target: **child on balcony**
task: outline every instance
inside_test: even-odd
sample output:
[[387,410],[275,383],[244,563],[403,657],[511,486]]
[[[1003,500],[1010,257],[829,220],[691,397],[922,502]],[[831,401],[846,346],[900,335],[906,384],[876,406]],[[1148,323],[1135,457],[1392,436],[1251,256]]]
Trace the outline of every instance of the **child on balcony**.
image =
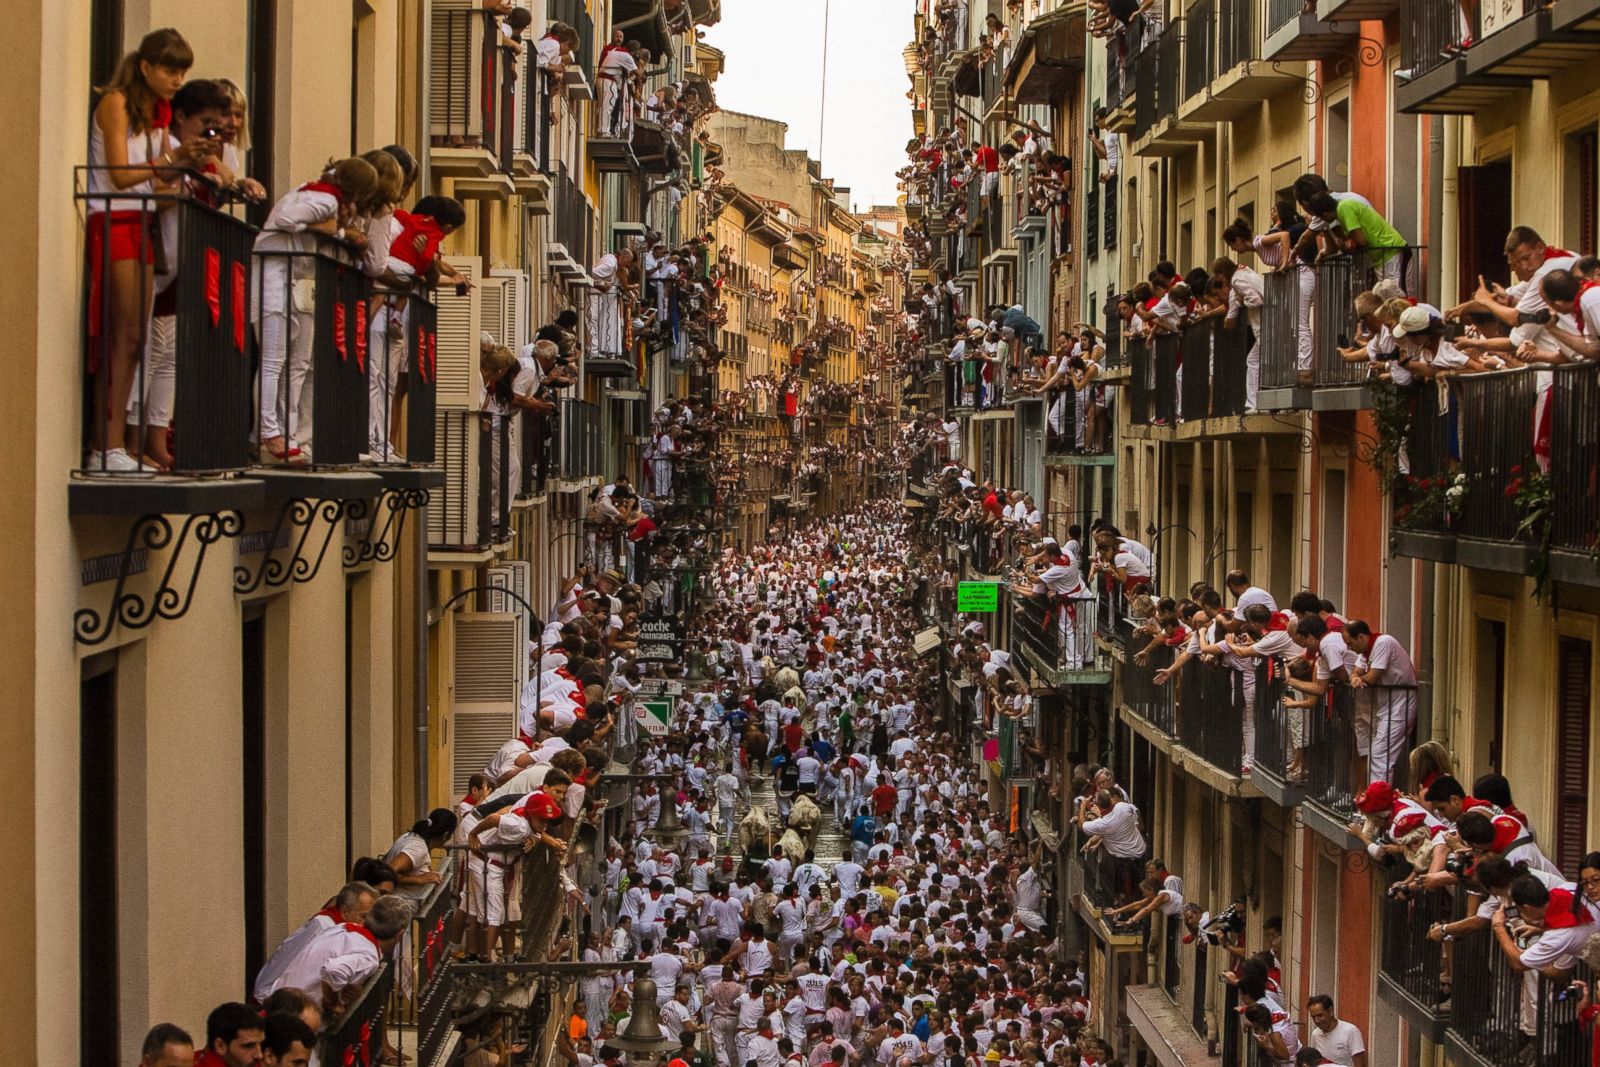
[[182,85],[194,59],[191,48],[176,30],[161,29],[144,36],[137,50],[125,57],[98,102],[91,122],[88,177],[87,248],[90,264],[88,372],[95,375],[94,408],[87,468],[104,472],[137,471],[142,465],[126,451],[127,411],[153,299],[153,281],[159,256],[153,196],[158,181],[171,181],[181,169],[212,154],[211,145],[178,146],[170,136],[171,100]]
[[258,326],[261,347],[259,441],[262,462],[310,463],[312,365],[311,360],[316,319],[315,256],[323,240],[341,235],[360,209],[373,209],[384,202],[377,172],[367,161],[352,157],[333,164],[318,179],[286,194],[275,204],[256,242],[255,300],[252,307]]

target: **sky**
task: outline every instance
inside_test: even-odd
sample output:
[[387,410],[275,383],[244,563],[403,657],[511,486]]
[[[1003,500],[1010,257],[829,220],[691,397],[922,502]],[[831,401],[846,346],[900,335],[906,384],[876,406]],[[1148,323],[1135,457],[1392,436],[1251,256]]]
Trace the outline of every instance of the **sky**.
[[788,122],[787,147],[805,149],[818,158],[819,117],[824,117],[822,162],[823,174],[850,188],[854,207],[863,210],[871,204],[893,204],[897,195],[895,171],[905,163],[904,144],[912,134],[909,89],[902,52],[913,36],[914,0],[831,0],[828,39],[826,114],[820,115],[824,14],[828,0],[722,0],[722,22],[706,31],[705,41],[725,51],[726,69],[716,82],[717,102],[723,108]]

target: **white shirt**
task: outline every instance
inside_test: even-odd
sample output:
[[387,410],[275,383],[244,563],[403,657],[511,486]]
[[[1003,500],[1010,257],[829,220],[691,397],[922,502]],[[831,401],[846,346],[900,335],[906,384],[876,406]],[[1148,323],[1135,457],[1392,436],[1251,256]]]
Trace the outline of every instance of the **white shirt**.
[[282,977],[295,962],[298,956],[319,936],[337,925],[333,918],[319,912],[281,942],[259,971],[253,987],[253,994],[258,1001],[263,1002],[280,986]]
[[1353,1067],[1355,1056],[1366,1051],[1361,1033],[1355,1025],[1347,1021],[1338,1020],[1331,1031],[1325,1031],[1314,1025],[1310,1026],[1309,1045],[1328,1059],[1345,1067]]
[[1351,655],[1341,634],[1330,631],[1319,639],[1315,675],[1318,680],[1326,680],[1339,669],[1348,667]]
[[323,983],[336,992],[353,985],[359,985],[380,968],[382,960],[378,947],[368,936],[341,925],[326,929],[316,936],[285,970],[268,994],[282,988],[299,989],[314,1003],[321,1007]]
[[1416,684],[1415,668],[1406,651],[1396,638],[1388,634],[1379,634],[1373,640],[1368,654],[1356,654],[1355,663],[1358,670],[1374,669],[1380,673],[1376,684],[1407,686]]
[[1138,809],[1129,802],[1118,802],[1110,813],[1099,818],[1086,821],[1083,825],[1084,832],[1102,837],[1102,846],[1108,854],[1120,858],[1141,858],[1145,850],[1145,841],[1138,827]]
[[1270,593],[1259,587],[1251,586],[1239,595],[1237,602],[1237,613],[1241,615],[1248,608],[1256,604],[1262,604],[1275,613],[1278,609],[1274,599]]

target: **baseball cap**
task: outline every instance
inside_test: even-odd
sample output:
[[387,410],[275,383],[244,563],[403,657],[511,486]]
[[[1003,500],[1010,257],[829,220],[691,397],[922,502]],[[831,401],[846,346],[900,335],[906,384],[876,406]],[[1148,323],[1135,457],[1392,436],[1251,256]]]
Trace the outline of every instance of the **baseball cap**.
[[1391,335],[1397,338],[1423,331],[1429,328],[1433,320],[1430,312],[1425,308],[1415,306],[1406,309],[1399,317],[1397,324],[1392,328]]

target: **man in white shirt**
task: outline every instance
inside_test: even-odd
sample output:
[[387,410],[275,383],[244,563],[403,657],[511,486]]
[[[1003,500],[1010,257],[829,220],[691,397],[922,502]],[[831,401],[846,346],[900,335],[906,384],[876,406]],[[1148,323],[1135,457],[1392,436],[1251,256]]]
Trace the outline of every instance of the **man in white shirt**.
[[1242,616],[1245,610],[1254,604],[1263,604],[1271,611],[1276,612],[1278,608],[1272,595],[1265,590],[1252,584],[1249,575],[1243,569],[1236,569],[1229,572],[1225,579],[1225,585],[1230,594],[1236,597],[1236,616]]
[[1219,257],[1212,265],[1213,276],[1228,287],[1228,304],[1224,328],[1235,330],[1239,328],[1242,315],[1252,332],[1252,342],[1246,358],[1246,410],[1252,412],[1256,409],[1260,374],[1261,309],[1264,302],[1264,281],[1261,275],[1250,267],[1237,264],[1227,257]]
[[1392,772],[1406,753],[1406,742],[1416,718],[1416,675],[1414,666],[1405,649],[1392,634],[1374,634],[1365,620],[1353,619],[1345,625],[1343,637],[1349,653],[1354,655],[1353,663],[1347,664],[1351,684],[1357,691],[1355,730],[1358,753],[1369,758],[1368,781],[1390,781]]
[[322,1010],[325,1016],[337,1016],[360,991],[366,980],[381,966],[385,954],[405,930],[412,917],[412,902],[398,894],[377,899],[363,924],[344,922],[319,933],[287,967],[267,995],[281,988],[298,989]]
[[1332,999],[1323,993],[1309,997],[1308,1006],[1312,1026],[1308,1035],[1310,1047],[1318,1051],[1327,1060],[1345,1067],[1366,1067],[1367,1059],[1363,1038],[1358,1028],[1349,1022],[1341,1020],[1335,1014]]
[[378,897],[378,892],[367,883],[358,881],[345,884],[331,906],[320,911],[281,942],[261,968],[253,987],[253,994],[258,1002],[264,1002],[279,985],[283,975],[310,943],[320,935],[344,923],[362,924]]

